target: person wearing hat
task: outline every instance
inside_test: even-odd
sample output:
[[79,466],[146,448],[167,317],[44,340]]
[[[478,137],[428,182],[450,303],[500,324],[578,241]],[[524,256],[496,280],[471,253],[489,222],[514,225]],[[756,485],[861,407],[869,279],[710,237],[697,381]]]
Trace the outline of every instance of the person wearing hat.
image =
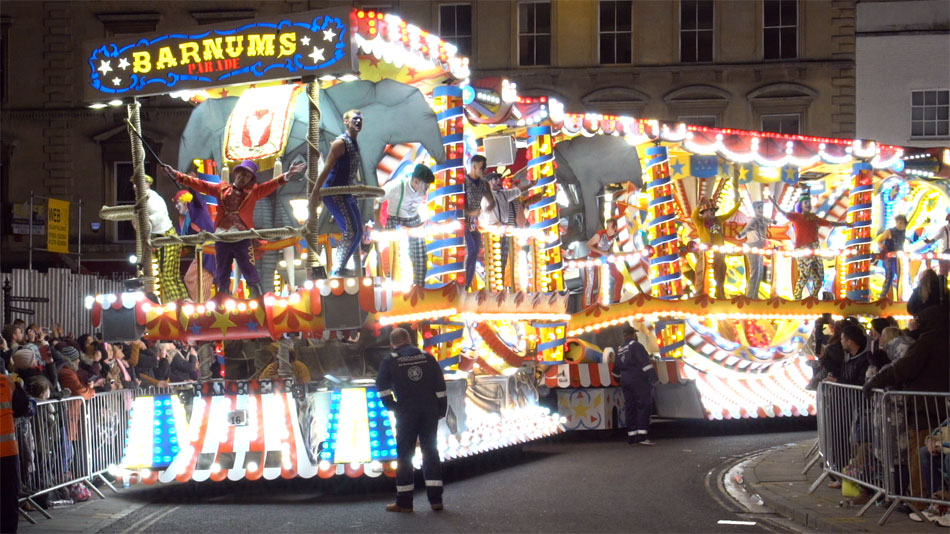
[[[833,222],[819,217],[811,212],[812,204],[809,190],[805,189],[800,198],[801,213],[791,213],[783,210],[773,198],[771,199],[777,210],[783,214],[793,226],[795,234],[795,250],[806,249],[818,250],[820,246],[818,227],[847,226],[846,222]],[[801,299],[802,293],[808,282],[812,282],[811,296],[818,299],[824,282],[824,267],[822,257],[814,255],[806,255],[796,259],[799,275],[793,293],[796,300]]]
[[67,345],[60,350],[67,363],[59,370],[58,376],[59,382],[61,387],[70,389],[72,395],[81,396],[87,400],[91,398],[96,394],[92,383],[83,384],[79,377],[78,373],[80,358],[80,352],[74,347]]
[[[753,202],[754,217],[736,237],[743,238],[748,235],[750,236],[746,244],[751,247],[762,249],[768,244],[768,228],[772,221],[764,215],[764,201],[759,201]],[[760,285],[763,277],[764,265],[764,255],[749,253],[747,259],[750,269],[750,276],[747,287],[746,296],[751,299],[758,298]]]
[[[488,196],[482,199],[481,213],[480,217],[483,224],[487,226],[494,225],[512,227],[518,226],[517,218],[519,213],[518,200],[524,192],[531,188],[531,182],[516,183],[514,188],[505,188],[503,184],[503,177],[500,173],[494,172],[488,174],[485,178],[489,184],[493,202],[489,202]],[[511,236],[501,236],[501,263],[503,270],[507,271],[507,261],[511,244]],[[493,208],[489,208],[489,204],[493,204]]]
[[[203,231],[214,232],[215,228],[207,203],[203,196],[194,194],[190,191],[184,189],[177,192],[173,200],[179,214],[178,229],[179,235],[194,235]],[[205,299],[210,297],[210,285],[216,271],[215,254],[203,254],[200,267],[196,258],[188,267],[184,280],[192,300],[198,301],[199,283],[202,290],[200,294]]]
[[628,324],[622,328],[624,342],[616,352],[616,358],[611,372],[614,377],[619,378],[624,398],[624,413],[628,443],[649,446],[655,444],[648,438],[648,430],[652,409],[653,390],[658,382],[658,374],[644,346],[639,343],[636,330]]
[[[703,197],[694,210],[691,217],[699,236],[700,242],[709,246],[721,246],[725,244],[725,224],[738,210],[740,205],[738,185],[736,182],[734,189],[734,200],[732,209],[721,215],[716,215],[718,207],[716,200]],[[720,252],[713,252],[713,269],[716,288],[716,299],[725,299],[725,288],[726,268],[725,255]],[[697,294],[704,294],[707,275],[706,253],[699,253],[696,272],[696,284]]]
[[[200,193],[215,197],[219,201],[215,223],[217,233],[249,230],[254,228],[253,215],[256,202],[270,195],[283,185],[302,178],[307,166],[303,163],[293,164],[287,172],[262,184],[257,183],[258,165],[250,160],[245,160],[236,166],[232,173],[232,183],[214,183],[202,180],[193,175],[187,175],[176,170],[169,165],[164,166],[166,173],[183,187],[189,187]],[[215,283],[218,293],[224,295],[230,294],[231,262],[236,260],[249,287],[252,299],[258,297],[262,294],[259,275],[254,262],[253,239],[245,239],[235,242],[218,241],[215,245],[216,266],[215,275]]]
[[[434,175],[429,167],[420,164],[415,166],[411,176],[387,182],[383,187],[385,194],[380,200],[381,206],[377,214],[377,225],[388,230],[400,228],[417,228],[424,225],[418,210],[425,204],[428,189],[435,179]],[[424,237],[408,237],[409,253],[413,271],[413,285],[424,288],[427,272],[427,258]],[[389,267],[394,267],[398,254],[394,254]],[[387,217],[383,226],[383,203]],[[395,246],[391,246],[390,251],[398,250]]]
[[[170,302],[186,298],[188,295],[181,276],[180,265],[181,252],[182,248],[180,244],[174,243],[157,248],[158,273],[163,302]],[[150,233],[153,238],[178,235],[169,216],[168,206],[163,198],[153,189],[154,179],[147,174],[145,178],[149,186],[146,195],[146,208],[150,224]]]

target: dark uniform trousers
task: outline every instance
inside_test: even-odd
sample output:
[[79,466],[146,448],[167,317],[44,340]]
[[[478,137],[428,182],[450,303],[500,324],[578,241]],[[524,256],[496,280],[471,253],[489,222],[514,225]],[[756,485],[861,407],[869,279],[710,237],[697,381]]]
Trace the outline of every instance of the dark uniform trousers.
[[430,504],[442,504],[443,490],[441,464],[437,444],[437,433],[440,414],[436,411],[399,410],[396,414],[397,451],[398,457],[396,483],[397,487],[396,504],[404,508],[413,508],[414,472],[412,461],[418,441],[422,455],[423,472],[426,482],[427,496]]
[[648,439],[648,429],[652,412],[653,386],[644,380],[640,383],[621,383],[624,398],[625,420],[628,431],[628,442],[638,442]]

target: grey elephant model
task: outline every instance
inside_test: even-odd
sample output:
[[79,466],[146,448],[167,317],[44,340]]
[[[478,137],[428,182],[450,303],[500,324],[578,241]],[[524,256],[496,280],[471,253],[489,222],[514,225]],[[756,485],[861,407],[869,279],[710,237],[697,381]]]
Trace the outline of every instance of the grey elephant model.
[[[423,95],[417,88],[388,79],[379,82],[361,81],[342,83],[321,91],[320,98],[320,152],[326,154],[332,141],[343,132],[342,115],[348,109],[361,109],[366,126],[359,138],[362,176],[366,185],[377,185],[376,169],[383,157],[386,146],[390,144],[421,143],[431,156],[439,162],[446,160],[437,119]],[[179,168],[188,169],[194,159],[212,159],[220,164],[222,160],[223,140],[228,119],[238,100],[237,96],[207,100],[195,108],[182,135],[179,153]],[[272,196],[258,202],[255,211],[255,226],[260,228],[294,225],[298,222],[293,215],[291,200],[306,198],[306,181],[300,181],[286,185]],[[281,159],[285,170],[297,158],[307,158],[306,138],[309,122],[309,103],[305,92],[301,92],[295,103],[294,117],[286,149]],[[273,291],[273,273],[281,256],[280,252],[267,252],[257,263],[264,291]],[[320,222],[320,233],[340,231],[323,213]],[[370,220],[373,215],[368,204],[361,206],[364,220]],[[260,181],[271,179],[273,171],[259,173]]]
[[583,214],[583,226],[572,224],[571,229],[578,227],[584,234],[583,238],[588,238],[601,228],[599,212],[601,205],[598,201],[598,195],[603,194],[604,187],[610,184],[632,182],[639,188],[643,186],[642,173],[637,150],[620,137],[599,135],[590,138],[581,136],[558,143],[554,150],[557,180],[564,186],[573,186],[579,188],[581,195],[579,206],[572,201],[572,206],[562,209],[562,216],[576,221],[578,215]]

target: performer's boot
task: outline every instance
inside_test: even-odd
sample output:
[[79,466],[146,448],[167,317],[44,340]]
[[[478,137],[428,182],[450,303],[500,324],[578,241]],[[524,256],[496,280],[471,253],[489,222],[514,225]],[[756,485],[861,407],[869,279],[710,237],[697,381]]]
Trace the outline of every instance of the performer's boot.
[[222,287],[216,285],[216,293],[214,298],[217,300],[222,300],[232,296],[230,289],[230,287],[226,286]]
[[255,284],[249,284],[249,290],[250,298],[258,298],[263,295],[263,291],[262,286],[259,282]]

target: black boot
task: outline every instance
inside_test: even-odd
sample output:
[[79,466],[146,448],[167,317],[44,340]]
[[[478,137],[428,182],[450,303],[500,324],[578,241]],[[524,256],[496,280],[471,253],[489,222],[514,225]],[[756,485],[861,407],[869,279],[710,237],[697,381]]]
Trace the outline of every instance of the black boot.
[[261,297],[263,293],[262,285],[259,283],[255,284],[249,284],[249,290],[250,298],[252,299]]

